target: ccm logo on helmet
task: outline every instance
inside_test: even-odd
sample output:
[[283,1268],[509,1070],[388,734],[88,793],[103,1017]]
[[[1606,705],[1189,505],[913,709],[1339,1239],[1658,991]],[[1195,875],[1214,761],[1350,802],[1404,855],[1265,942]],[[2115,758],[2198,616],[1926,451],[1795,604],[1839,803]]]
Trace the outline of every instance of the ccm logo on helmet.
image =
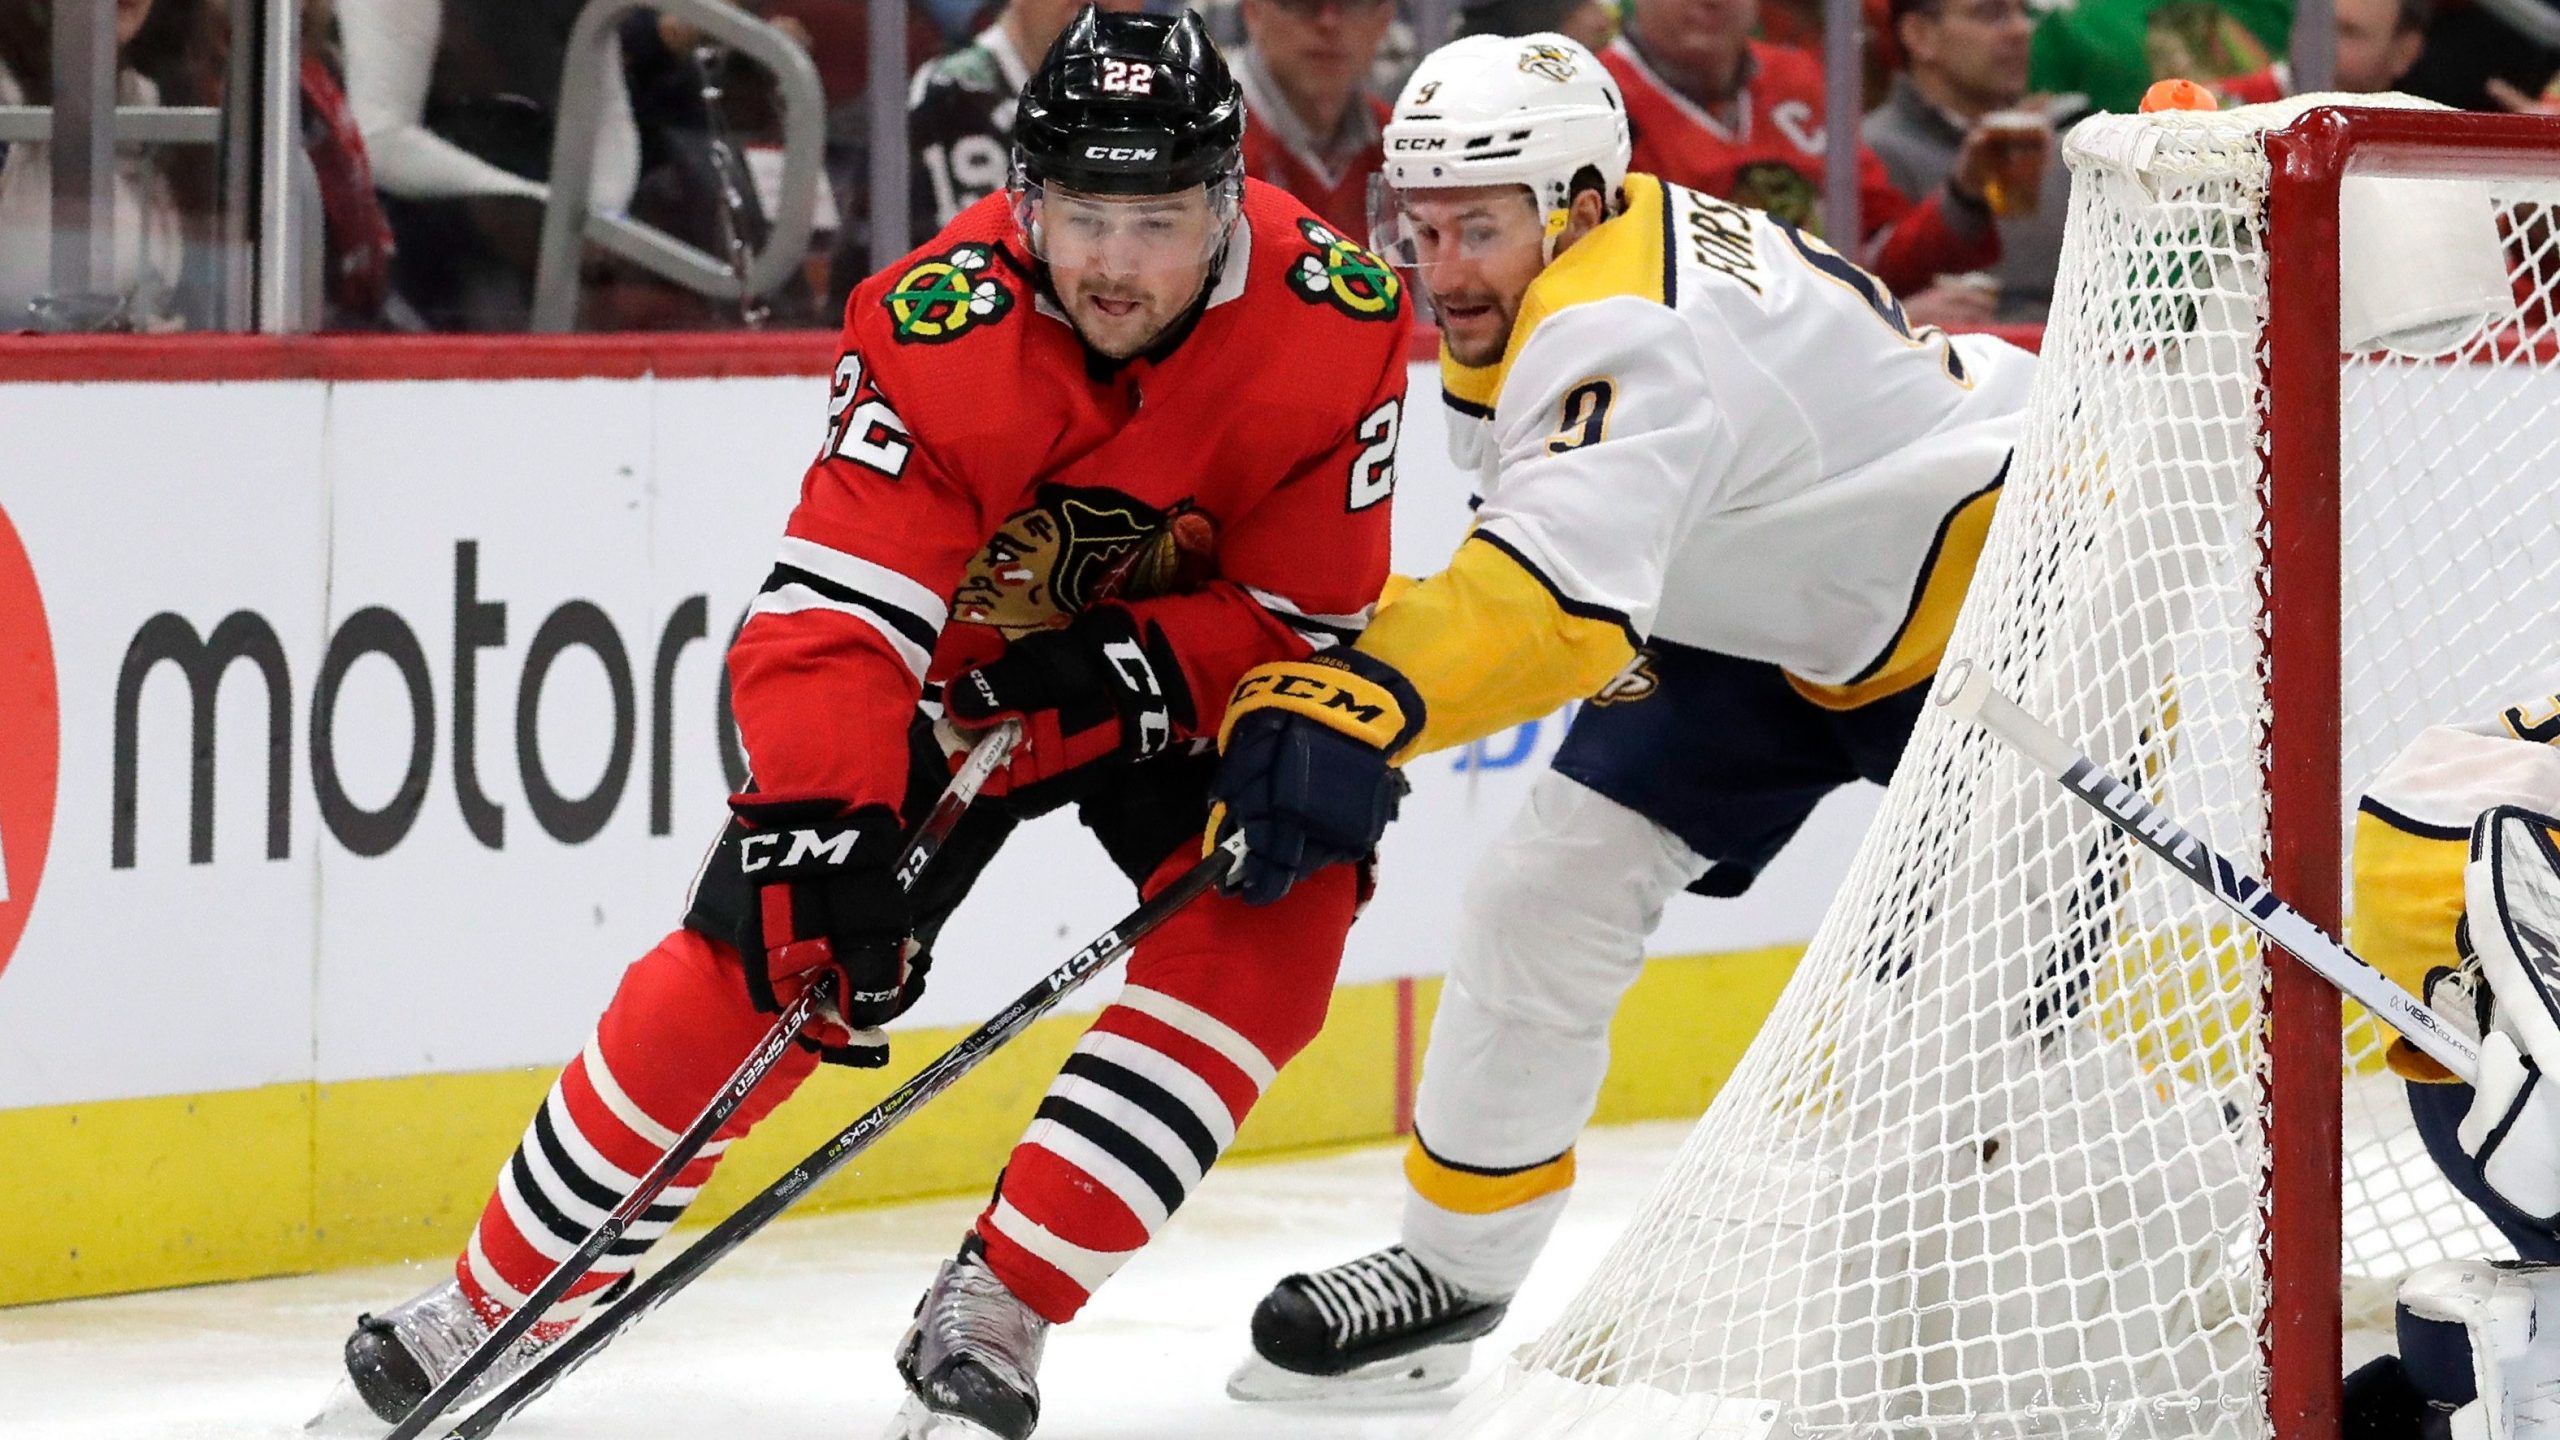
[[1084,153],[1086,159],[1128,162],[1152,161],[1158,157],[1158,150],[1151,147],[1089,145]]
[[1444,150],[1448,143],[1446,137],[1399,137],[1392,142],[1390,148],[1400,152],[1423,152]]

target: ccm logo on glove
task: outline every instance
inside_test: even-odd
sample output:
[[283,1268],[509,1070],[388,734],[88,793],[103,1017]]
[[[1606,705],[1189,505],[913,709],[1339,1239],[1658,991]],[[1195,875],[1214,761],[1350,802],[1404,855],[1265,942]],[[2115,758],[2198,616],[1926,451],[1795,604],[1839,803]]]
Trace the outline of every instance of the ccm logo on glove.
[[[740,871],[751,874],[777,864],[795,866],[812,863],[839,866],[849,862],[862,833],[856,828],[845,828],[831,834],[813,829],[797,829],[786,832],[749,834],[740,840]],[[787,841],[790,849],[778,860],[769,853]]]

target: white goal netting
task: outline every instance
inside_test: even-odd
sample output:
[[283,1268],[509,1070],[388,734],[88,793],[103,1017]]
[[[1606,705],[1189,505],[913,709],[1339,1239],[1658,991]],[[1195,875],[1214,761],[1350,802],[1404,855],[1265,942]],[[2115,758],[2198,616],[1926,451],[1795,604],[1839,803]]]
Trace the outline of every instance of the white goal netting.
[[[1554,1327],[1462,1406],[1442,1434],[1469,1440],[2267,1434],[2262,1195],[2268,1132],[2287,1107],[2265,1084],[2259,945],[2189,882],[2126,844],[1990,739],[1931,709],[1833,909],[1766,1027],[1637,1220]],[[2268,232],[2266,129],[2293,111],[2096,118],[2073,132],[2070,233],[2025,440],[1949,656],[1961,656],[2224,854],[2263,873],[2269,850],[2265,561],[2273,536],[2261,489],[2272,423],[2266,339],[2268,248],[2318,240]],[[2560,689],[2560,385],[2549,296],[2560,273],[2546,183],[2488,177],[2474,160],[2464,178],[2348,179],[2343,428],[2342,835],[2355,788],[2419,729]],[[2343,1215],[2350,1309],[2387,1311],[2390,1282],[2417,1263],[2501,1249],[2425,1160],[2369,1022],[2349,1023]]]

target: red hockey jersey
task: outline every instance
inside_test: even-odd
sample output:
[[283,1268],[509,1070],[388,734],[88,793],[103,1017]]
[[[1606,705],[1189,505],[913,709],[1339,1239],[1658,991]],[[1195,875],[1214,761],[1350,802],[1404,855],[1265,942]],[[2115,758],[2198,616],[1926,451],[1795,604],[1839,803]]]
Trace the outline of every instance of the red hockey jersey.
[[[1739,125],[1728,126],[1672,88],[1622,35],[1600,56],[1624,93],[1633,140],[1632,169],[1757,209],[1820,234],[1819,206],[1825,169],[1824,86],[1819,61],[1803,51],[1752,41],[1749,46],[1749,70],[1738,102]],[[1859,195],[1864,241],[1863,262],[1899,294],[1925,289],[1938,275],[1979,270],[1999,260],[1999,239],[1987,213],[1960,219],[1950,215],[1937,194],[1915,203],[1893,186],[1878,155],[1860,145]]]
[[822,453],[808,472],[774,567],[731,653],[735,713],[761,788],[897,805],[905,779],[907,722],[922,687],[1001,654],[1009,638],[1067,624],[1088,606],[1111,599],[1130,558],[1187,510],[1215,525],[1216,577],[1190,590],[1125,601],[1142,627],[1159,627],[1179,662],[1195,711],[1176,739],[1215,733],[1234,682],[1249,668],[1358,633],[1387,575],[1390,503],[1407,365],[1408,309],[1396,274],[1277,190],[1250,180],[1222,274],[1187,334],[1155,354],[1112,366],[1092,357],[1042,287],[1001,194],[971,207],[923,248],[853,290]]

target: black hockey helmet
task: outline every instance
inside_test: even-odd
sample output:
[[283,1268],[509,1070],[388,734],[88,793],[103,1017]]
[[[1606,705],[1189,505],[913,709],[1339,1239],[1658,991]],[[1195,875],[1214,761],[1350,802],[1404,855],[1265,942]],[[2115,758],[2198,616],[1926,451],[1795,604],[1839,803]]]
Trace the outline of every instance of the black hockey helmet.
[[1240,88],[1194,12],[1178,16],[1104,12],[1089,4],[1071,21],[1020,92],[1013,137],[1017,182],[1050,183],[1095,194],[1154,194],[1232,182],[1240,176],[1244,110]]

